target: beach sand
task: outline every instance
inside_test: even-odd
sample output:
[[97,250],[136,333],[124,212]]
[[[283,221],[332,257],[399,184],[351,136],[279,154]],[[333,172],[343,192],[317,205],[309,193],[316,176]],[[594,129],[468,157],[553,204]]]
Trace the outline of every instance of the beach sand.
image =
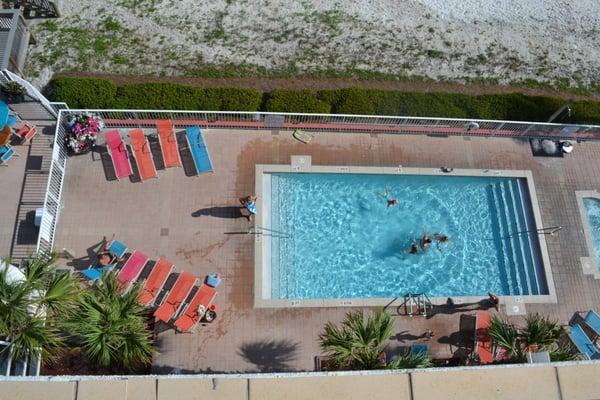
[[206,66],[226,66],[234,73],[241,71],[275,72],[290,77],[306,72],[330,71],[329,75],[351,71],[367,71],[402,76],[416,75],[443,81],[491,80],[506,83],[527,79],[550,82],[560,81],[576,85],[589,85],[599,80],[600,42],[600,1],[530,0],[524,1],[476,0],[343,0],[328,2],[312,0],[61,0],[61,19],[51,21],[31,20],[37,44],[31,46],[25,75],[39,85],[46,83],[54,72],[72,70],[118,73],[192,76]]

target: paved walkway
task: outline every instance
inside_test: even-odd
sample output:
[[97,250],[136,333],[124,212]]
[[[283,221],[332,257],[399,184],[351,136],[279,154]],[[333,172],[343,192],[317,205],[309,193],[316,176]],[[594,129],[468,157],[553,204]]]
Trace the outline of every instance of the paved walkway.
[[[221,274],[224,280],[216,300],[218,317],[214,323],[203,326],[194,334],[176,334],[166,327],[157,327],[157,344],[159,352],[154,361],[155,372],[171,372],[175,367],[184,372],[199,371],[230,372],[234,371],[309,370],[314,369],[314,356],[320,354],[317,338],[326,321],[341,321],[348,308],[304,309],[253,309],[253,236],[239,233],[247,231],[249,223],[239,215],[238,197],[254,192],[254,164],[289,163],[291,154],[310,154],[314,164],[331,165],[436,167],[447,165],[459,168],[525,169],[532,170],[545,226],[561,225],[565,228],[556,236],[546,238],[559,302],[554,305],[527,305],[528,312],[538,311],[567,322],[573,312],[596,307],[600,304],[600,282],[582,274],[579,258],[587,255],[574,190],[600,189],[600,143],[579,143],[570,156],[563,158],[533,158],[527,142],[513,139],[407,136],[327,133],[317,136],[311,145],[304,145],[292,139],[290,132],[206,130],[205,135],[216,173],[197,177],[185,175],[188,168],[161,170],[159,179],[141,183],[111,180],[110,161],[95,154],[69,158],[61,216],[55,248],[72,248],[78,259],[70,263],[78,267],[88,266],[96,243],[114,233],[132,248],[142,250],[152,258],[165,257],[174,262],[178,272],[185,270],[203,277],[212,271]],[[436,333],[430,344],[434,357],[447,357],[453,353],[459,322],[459,314],[441,314],[429,319],[402,317],[395,317],[395,335],[389,349],[392,354],[401,347],[419,340],[427,327]]]

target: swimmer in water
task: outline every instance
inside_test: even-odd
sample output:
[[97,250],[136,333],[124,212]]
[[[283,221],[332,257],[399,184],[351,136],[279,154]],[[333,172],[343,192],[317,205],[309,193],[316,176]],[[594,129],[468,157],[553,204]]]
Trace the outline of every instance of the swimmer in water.
[[424,233],[423,237],[422,237],[420,245],[422,250],[425,251],[429,248],[432,242],[432,240],[427,233]]
[[386,184],[385,191],[378,194],[387,200],[387,208],[390,208],[394,206],[399,204],[399,202],[396,198],[392,196],[390,191],[387,185]]

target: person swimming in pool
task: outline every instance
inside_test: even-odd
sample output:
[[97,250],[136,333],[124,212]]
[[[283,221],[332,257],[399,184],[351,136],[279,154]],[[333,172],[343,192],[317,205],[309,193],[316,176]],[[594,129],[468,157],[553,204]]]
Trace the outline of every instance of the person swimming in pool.
[[393,197],[387,185],[386,184],[385,190],[382,192],[378,194],[387,200],[387,208],[390,208],[394,206],[399,204],[399,202],[397,198]]
[[420,246],[423,251],[426,251],[430,246],[432,242],[432,240],[428,234],[426,233],[425,232],[421,240]]
[[414,240],[410,247],[409,252],[411,254],[417,254],[418,252],[418,247],[416,242]]

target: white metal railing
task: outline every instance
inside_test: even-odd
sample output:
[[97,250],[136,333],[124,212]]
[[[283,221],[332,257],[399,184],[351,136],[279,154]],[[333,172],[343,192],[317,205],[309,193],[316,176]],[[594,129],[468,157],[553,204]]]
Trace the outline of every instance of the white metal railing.
[[209,128],[274,129],[309,129],[321,131],[388,133],[439,135],[455,135],[567,139],[578,140],[600,140],[600,125],[586,125],[543,123],[532,122],[418,117],[326,114],[254,112],[198,111],[158,110],[68,110],[73,113],[88,111],[98,114],[108,126],[125,128],[154,127],[156,119],[171,119],[175,125],[182,126],[195,124]]
[[48,251],[52,249],[60,211],[60,204],[64,180],[64,174],[67,167],[67,153],[64,145],[65,131],[62,121],[66,115],[91,112],[99,116],[107,127],[120,128],[153,128],[157,120],[164,119],[172,120],[175,126],[199,125],[206,128],[249,129],[305,129],[314,131],[380,133],[391,134],[449,135],[568,139],[575,140],[600,140],[600,126],[592,125],[569,125],[546,123],[508,121],[410,117],[287,113],[248,112],[153,110],[69,110],[64,103],[48,103],[50,107],[55,107],[58,120],[55,132],[53,152],[44,204],[44,208],[37,247],[38,251]]
[[38,238],[37,247],[37,252],[48,252],[52,250],[54,241],[54,237],[60,211],[60,204],[67,158],[67,153],[64,145],[65,131],[64,127],[59,116],[56,126],[52,156],[44,202],[43,212],[40,227]]
[[18,83],[22,85],[26,90],[28,95],[41,103],[44,108],[50,112],[53,116],[58,117],[58,113],[54,108],[49,100],[36,88],[29,82],[18,75],[10,71],[6,70],[2,70],[2,72],[0,75],[0,80],[3,84],[8,81],[13,81]]

